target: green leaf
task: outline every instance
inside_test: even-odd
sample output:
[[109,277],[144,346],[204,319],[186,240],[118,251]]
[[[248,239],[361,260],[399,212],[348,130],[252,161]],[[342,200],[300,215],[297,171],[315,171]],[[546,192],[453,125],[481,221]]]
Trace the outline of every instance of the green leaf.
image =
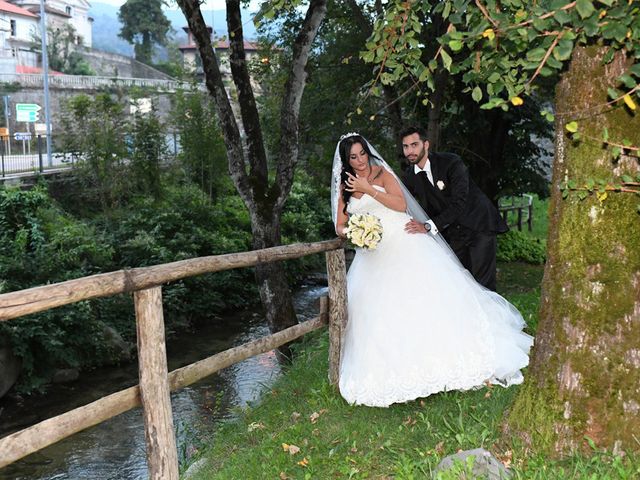
[[609,50],[607,51],[603,57],[602,64],[604,65],[608,64],[612,61],[615,54],[615,50],[613,48],[609,48]]
[[595,182],[593,179],[588,179],[585,186],[590,191],[594,190]]
[[536,17],[533,21],[532,23],[535,30],[539,32],[541,32],[545,31],[549,29],[549,21],[544,19],[539,18],[541,17]]
[[431,71],[428,69],[430,68],[424,68],[421,73],[418,79],[418,81],[422,83],[423,82],[428,79],[431,75]]
[[554,57],[554,55],[552,55],[547,58],[546,65],[553,68],[558,70],[562,68],[563,67],[563,63]]
[[562,25],[569,22],[571,18],[569,14],[564,10],[557,10],[554,15],[554,17],[558,23]]
[[443,9],[442,17],[445,19],[449,17],[451,10],[451,2],[447,1],[446,3],[445,1],[444,11]]
[[567,187],[570,189],[576,189],[577,185],[576,181],[572,179],[570,179],[567,183]]
[[639,77],[640,77],[640,63],[636,63],[629,68],[629,70],[634,76]]
[[625,174],[624,176],[623,174],[621,178],[624,183],[633,183],[633,178],[630,176]]
[[566,189],[562,191],[562,198],[565,199],[567,198],[569,194],[569,190],[566,190]]
[[457,52],[461,50],[463,48],[464,44],[462,41],[458,40],[450,40],[448,44],[452,51]]
[[571,133],[574,133],[578,131],[578,122],[574,121],[570,122],[565,125],[566,130]]
[[622,150],[620,147],[616,146],[612,148],[611,153],[613,158],[615,159],[619,158],[622,152]]
[[616,99],[620,97],[622,93],[617,90],[612,88],[608,88],[607,91],[609,98],[614,99]]
[[613,0],[598,0],[599,2],[600,3],[605,5],[611,7],[613,3]]
[[443,49],[440,51],[443,64],[446,70],[450,71],[451,66],[452,62],[452,59],[448,53]]
[[585,33],[588,37],[592,37],[597,35],[599,31],[598,16],[593,16],[586,20],[585,19],[583,26]]
[[591,0],[577,0],[576,4],[576,8],[578,12],[582,19],[588,18],[595,12],[595,8]]
[[603,129],[603,135],[602,135],[604,143],[605,142],[607,142],[609,138],[609,134],[608,129],[609,128],[605,127]]
[[553,113],[549,112],[548,111],[545,115],[545,119],[549,122],[552,123],[555,121],[555,117]]
[[630,89],[634,88],[637,84],[636,80],[634,78],[627,74],[623,74],[623,75],[619,77],[619,79],[625,86],[626,87]]
[[581,201],[587,198],[589,194],[587,191],[581,190],[577,192],[577,195],[580,201]]
[[547,51],[543,48],[535,48],[535,49],[528,51],[526,55],[526,59],[532,62],[539,62],[543,59],[546,52]]
[[614,39],[621,44],[625,40],[627,31],[627,27],[620,22],[610,22],[603,25],[602,30],[602,37],[607,40]]
[[482,91],[479,86],[477,86],[473,89],[472,93],[472,97],[474,101],[479,102],[482,98]]

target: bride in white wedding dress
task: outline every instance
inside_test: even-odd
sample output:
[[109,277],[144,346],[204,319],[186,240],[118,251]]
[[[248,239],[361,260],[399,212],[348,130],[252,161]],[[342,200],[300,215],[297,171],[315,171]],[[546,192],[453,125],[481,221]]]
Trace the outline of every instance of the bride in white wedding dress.
[[358,249],[348,272],[348,318],[341,355],[339,388],[342,396],[351,404],[382,407],[423,397],[442,391],[471,389],[489,383],[505,386],[521,383],[523,379],[520,369],[528,365],[528,353],[534,339],[521,330],[526,325],[517,309],[499,295],[479,285],[462,266],[440,235],[407,233],[405,226],[412,217],[424,223],[429,219],[391,169],[370,144],[358,134],[347,134],[340,139],[334,159],[332,190],[332,210],[337,233],[343,237],[349,216],[356,213],[368,213],[379,217],[383,228],[382,239],[375,250]]

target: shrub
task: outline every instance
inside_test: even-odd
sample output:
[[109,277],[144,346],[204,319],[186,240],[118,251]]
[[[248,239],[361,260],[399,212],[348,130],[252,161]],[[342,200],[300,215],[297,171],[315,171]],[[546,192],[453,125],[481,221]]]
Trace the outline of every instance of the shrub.
[[506,262],[517,261],[522,261],[534,264],[543,264],[546,258],[546,245],[544,241],[530,236],[523,232],[516,230],[511,230],[508,232],[498,236],[497,247],[497,260]]

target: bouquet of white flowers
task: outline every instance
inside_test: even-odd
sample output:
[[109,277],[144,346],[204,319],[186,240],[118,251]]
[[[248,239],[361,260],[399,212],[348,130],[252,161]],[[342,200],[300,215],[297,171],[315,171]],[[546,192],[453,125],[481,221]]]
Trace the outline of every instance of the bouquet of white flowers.
[[382,237],[383,229],[379,218],[370,214],[354,214],[349,216],[346,233],[347,238],[357,247],[371,250],[375,249]]

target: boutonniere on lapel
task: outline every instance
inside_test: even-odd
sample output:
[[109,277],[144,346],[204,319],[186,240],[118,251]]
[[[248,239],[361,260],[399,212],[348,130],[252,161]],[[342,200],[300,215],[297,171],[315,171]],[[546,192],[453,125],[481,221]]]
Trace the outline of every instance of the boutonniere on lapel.
[[443,181],[442,180],[438,180],[436,183],[437,186],[439,190],[443,190],[445,187],[445,185]]

